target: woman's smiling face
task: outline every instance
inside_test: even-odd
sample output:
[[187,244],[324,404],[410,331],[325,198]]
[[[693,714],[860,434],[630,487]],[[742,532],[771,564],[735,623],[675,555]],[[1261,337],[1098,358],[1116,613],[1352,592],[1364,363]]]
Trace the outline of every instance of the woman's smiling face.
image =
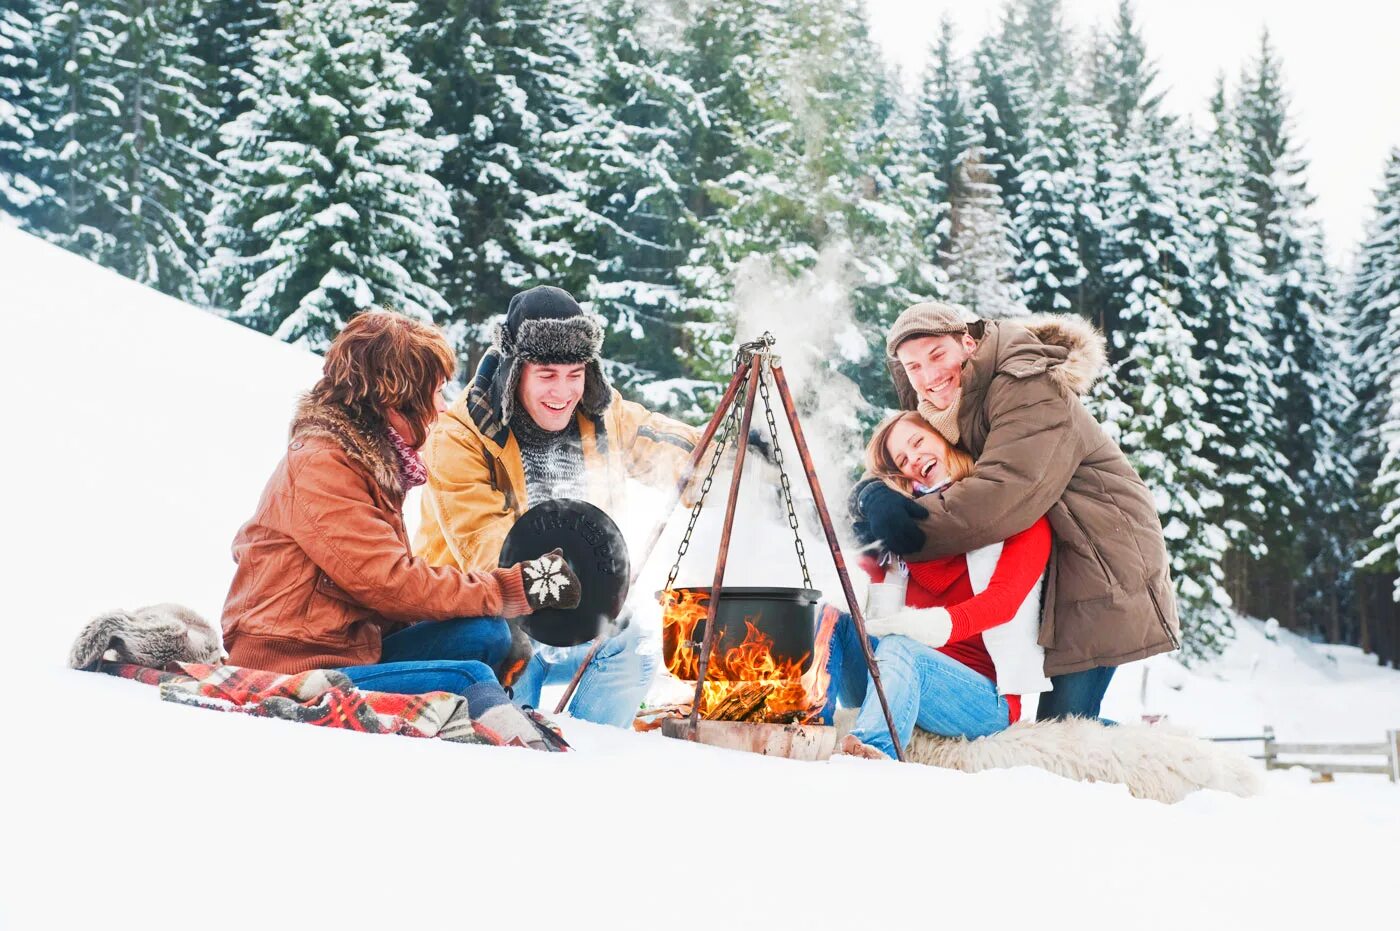
[[937,487],[951,480],[947,462],[948,444],[938,432],[912,418],[906,418],[896,423],[890,430],[886,438],[886,451],[901,473],[912,481],[929,488]]

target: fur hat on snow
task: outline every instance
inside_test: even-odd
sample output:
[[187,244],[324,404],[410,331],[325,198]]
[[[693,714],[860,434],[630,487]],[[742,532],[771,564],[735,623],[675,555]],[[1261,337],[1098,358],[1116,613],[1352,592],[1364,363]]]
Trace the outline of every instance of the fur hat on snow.
[[132,612],[117,610],[104,613],[90,620],[79,634],[70,650],[69,665],[75,669],[92,669],[105,660],[129,663],[162,669],[172,662],[221,663],[226,657],[219,630],[193,610],[178,604],[163,603],[139,608]]
[[586,314],[568,291],[553,286],[538,286],[512,296],[504,321],[497,324],[493,337],[493,348],[501,355],[503,364],[497,370],[495,387],[503,424],[508,427],[516,408],[516,395],[525,362],[549,365],[585,364],[585,388],[578,408],[588,416],[599,417],[611,402],[611,387],[602,369],[601,356],[604,328],[597,319]]

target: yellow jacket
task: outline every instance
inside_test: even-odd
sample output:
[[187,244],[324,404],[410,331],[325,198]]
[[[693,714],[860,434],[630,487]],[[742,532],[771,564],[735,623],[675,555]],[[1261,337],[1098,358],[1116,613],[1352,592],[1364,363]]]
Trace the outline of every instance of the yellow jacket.
[[[461,396],[433,427],[423,452],[429,475],[421,503],[422,520],[414,539],[414,552],[435,567],[455,564],[463,570],[495,568],[503,541],[516,520],[530,507],[519,444],[513,433],[499,422],[500,411],[491,405],[489,392],[479,383]],[[694,450],[701,431],[625,400],[613,389],[610,404],[598,419],[577,413],[590,503],[615,513],[628,476],[661,487],[674,487]]]

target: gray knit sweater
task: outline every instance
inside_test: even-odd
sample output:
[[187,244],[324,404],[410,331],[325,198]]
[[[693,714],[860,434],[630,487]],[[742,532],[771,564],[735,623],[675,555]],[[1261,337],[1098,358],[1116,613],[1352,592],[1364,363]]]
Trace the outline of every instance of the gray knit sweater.
[[571,422],[565,430],[551,433],[540,428],[524,410],[517,410],[512,418],[510,427],[520,446],[528,500],[533,503],[558,498],[585,498],[587,486],[580,433],[576,420]]

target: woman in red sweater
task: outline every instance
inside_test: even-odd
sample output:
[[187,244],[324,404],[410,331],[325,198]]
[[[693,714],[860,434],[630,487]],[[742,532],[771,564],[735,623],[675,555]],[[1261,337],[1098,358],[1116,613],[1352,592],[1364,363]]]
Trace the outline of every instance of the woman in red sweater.
[[[1000,544],[969,554],[905,564],[889,556],[862,560],[874,583],[905,584],[904,608],[865,618],[898,737],[906,747],[915,726],[943,736],[975,738],[1000,731],[1020,717],[1020,694],[1048,689],[1042,670],[1043,653],[1037,644],[1041,584],[1050,552],[1050,526],[1045,518]],[[913,497],[937,493],[973,470],[971,457],[952,446],[916,412],[905,412],[882,423],[867,449],[867,469],[873,477]],[[896,755],[878,698],[870,688],[853,624],[845,617],[833,637],[833,666],[840,676],[843,701],[861,706],[853,731],[842,741],[841,752],[880,758]]]

